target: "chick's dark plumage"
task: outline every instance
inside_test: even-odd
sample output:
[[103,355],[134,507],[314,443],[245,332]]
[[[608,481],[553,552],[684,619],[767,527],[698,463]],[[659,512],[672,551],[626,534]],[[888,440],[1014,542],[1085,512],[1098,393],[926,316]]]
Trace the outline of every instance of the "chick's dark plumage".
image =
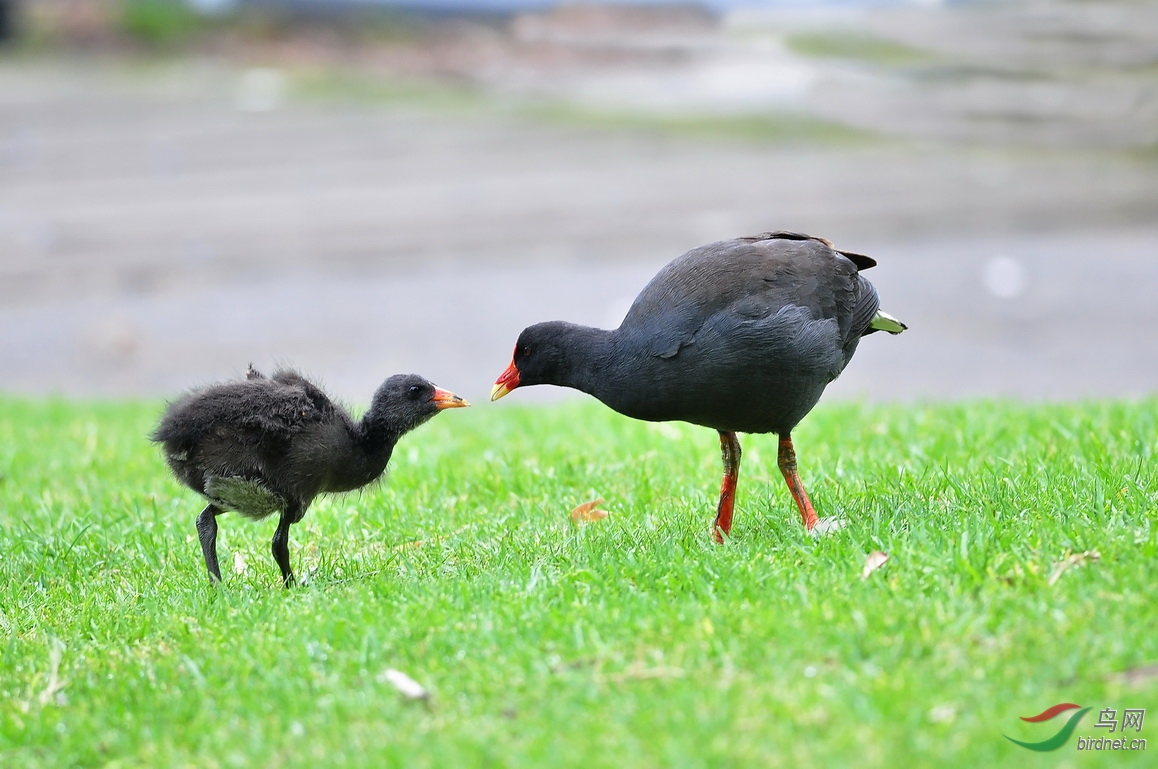
[[280,512],[280,518],[273,542],[273,552],[287,586],[294,581],[288,557],[288,527],[300,520],[318,494],[351,491],[376,480],[384,471],[399,438],[434,416],[440,409],[468,405],[461,399],[416,375],[394,375],[377,389],[363,419],[355,421],[345,408],[335,403],[317,386],[295,371],[282,369],[269,378],[250,368],[245,379],[194,390],[169,405],[151,439],[162,444],[167,462],[177,478],[210,502],[196,521],[206,563],[212,579],[221,580],[216,553],[216,515],[231,510],[256,520]]

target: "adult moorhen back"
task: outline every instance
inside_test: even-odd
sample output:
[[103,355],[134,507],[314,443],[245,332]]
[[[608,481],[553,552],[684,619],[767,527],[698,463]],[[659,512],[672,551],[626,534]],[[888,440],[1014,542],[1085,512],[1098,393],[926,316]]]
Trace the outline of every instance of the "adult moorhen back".
[[394,375],[379,386],[364,417],[356,423],[346,409],[334,403],[321,389],[293,370],[279,370],[269,379],[250,367],[245,380],[213,385],[187,394],[170,405],[150,438],[163,444],[168,465],[180,481],[210,501],[197,519],[197,529],[210,579],[221,581],[216,549],[217,515],[230,509],[255,520],[281,512],[271,547],[287,588],[294,583],[288,552],[289,526],[299,521],[318,494],[355,490],[382,476],[397,440],[444,409],[469,406],[468,402],[416,375]]
[[807,529],[812,532],[819,521],[798,474],[791,432],[850,361],[861,337],[879,330],[900,334],[907,326],[880,310],[877,291],[859,272],[876,264],[870,257],[834,249],[827,240],[791,232],[769,232],[762,235],[712,243],[692,250],[665,266],[640,293],[617,330],[603,330],[557,321],[526,327],[516,343],[512,362],[496,382],[490,399],[497,400],[520,385],[553,384],[585,391],[624,415],[650,421],[682,420],[718,430],[725,471],[713,534],[719,542],[730,530],[741,452],[736,432],[779,433],[778,462]]

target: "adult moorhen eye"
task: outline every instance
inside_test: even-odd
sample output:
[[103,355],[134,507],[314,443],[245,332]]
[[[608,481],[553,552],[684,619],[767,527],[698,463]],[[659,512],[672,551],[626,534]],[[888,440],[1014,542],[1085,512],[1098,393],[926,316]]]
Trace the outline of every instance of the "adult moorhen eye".
[[[773,232],[714,243],[693,249],[665,266],[642,290],[617,330],[603,330],[557,321],[527,327],[516,342],[516,357],[494,384],[493,401],[522,385],[551,384],[585,391],[622,414],[647,421],[684,421],[718,430],[725,470],[713,533],[718,542],[730,533],[741,451],[736,432],[778,433],[778,463],[807,530],[817,533],[837,527],[836,522],[819,520],[799,478],[791,432],[850,361],[862,336],[881,330],[898,335],[907,326],[880,310],[877,291],[859,272],[876,264],[870,257],[834,249],[827,240],[790,232]],[[534,359],[524,357],[531,346],[537,351]]]
[[[189,393],[170,404],[151,437],[163,445],[168,464],[178,479],[209,501],[197,519],[197,528],[206,566],[213,582],[221,579],[216,549],[217,515],[230,509],[256,520],[279,511],[280,517],[271,548],[287,588],[294,583],[288,552],[289,526],[301,520],[316,495],[357,489],[382,476],[397,440],[444,409],[470,405],[464,400],[416,375],[393,375],[378,388],[364,417],[356,423],[346,409],[334,403],[321,389],[293,370],[280,370],[268,379],[250,366],[245,380],[214,385]],[[416,401],[413,394],[429,389],[435,393],[433,399]]]

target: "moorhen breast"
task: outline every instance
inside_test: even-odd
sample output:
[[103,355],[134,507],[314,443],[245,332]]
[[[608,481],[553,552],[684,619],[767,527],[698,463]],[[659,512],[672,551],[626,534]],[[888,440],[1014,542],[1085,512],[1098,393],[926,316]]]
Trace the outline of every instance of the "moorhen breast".
[[907,326],[880,310],[877,291],[860,272],[876,264],[870,257],[834,249],[826,239],[780,231],[703,245],[688,252],[666,265],[639,294],[618,329],[604,330],[558,321],[530,325],[519,336],[511,363],[496,382],[490,399],[496,400],[517,387],[550,383],[586,392],[623,415],[649,421],[684,421],[716,429],[720,435],[724,474],[713,533],[718,542],[730,533],[741,451],[736,432],[779,434],[778,463],[808,531],[817,533],[833,526],[819,520],[799,478],[791,431],[818,401],[826,386],[840,374],[852,358],[861,337],[882,330],[897,335]]

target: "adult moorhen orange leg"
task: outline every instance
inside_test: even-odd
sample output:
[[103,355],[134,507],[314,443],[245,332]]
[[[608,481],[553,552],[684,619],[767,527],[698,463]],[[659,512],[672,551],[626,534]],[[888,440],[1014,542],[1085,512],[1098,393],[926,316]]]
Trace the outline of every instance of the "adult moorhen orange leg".
[[732,523],[734,501],[742,452],[737,436],[734,432],[719,431],[724,472],[722,482],[717,516],[713,529],[713,535],[716,543],[723,543],[725,535],[729,535]]
[[798,472],[796,458],[790,434],[786,433],[779,438],[778,464],[801,515],[806,531],[811,532],[818,522],[818,517],[806,493]]

